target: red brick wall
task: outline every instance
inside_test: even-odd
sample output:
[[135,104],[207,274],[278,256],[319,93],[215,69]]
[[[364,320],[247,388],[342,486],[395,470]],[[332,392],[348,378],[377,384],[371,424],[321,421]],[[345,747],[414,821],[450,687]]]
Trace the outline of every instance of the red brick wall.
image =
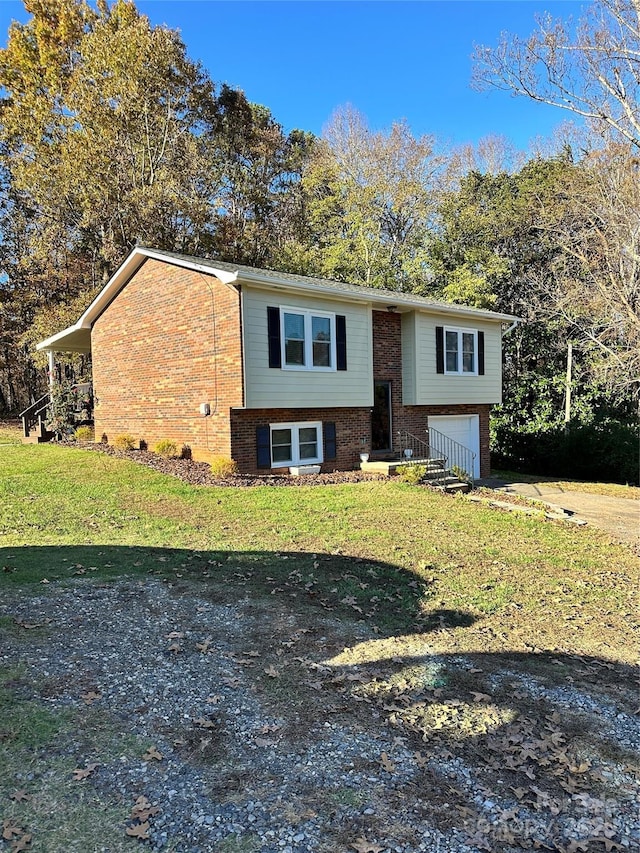
[[[219,453],[227,456],[231,454],[229,408],[243,405],[243,389],[239,295],[215,278],[169,264],[148,259],[93,325],[92,342],[96,435],[106,434],[110,443],[121,433],[131,433],[136,440],[145,440],[151,449],[159,439],[170,438],[180,446],[186,443],[202,455]],[[199,414],[200,403],[210,403],[212,415],[206,418]]]
[[[248,473],[260,471],[257,467],[256,430],[258,426],[274,423],[307,422],[333,422],[336,426],[336,460],[323,462],[322,472],[338,470],[352,470],[360,465],[359,453],[368,449],[370,438],[370,408],[306,408],[304,409],[259,409],[235,410],[231,412],[232,455],[241,470]],[[272,471],[280,473],[287,469],[277,468]],[[269,473],[263,469],[260,473]]]

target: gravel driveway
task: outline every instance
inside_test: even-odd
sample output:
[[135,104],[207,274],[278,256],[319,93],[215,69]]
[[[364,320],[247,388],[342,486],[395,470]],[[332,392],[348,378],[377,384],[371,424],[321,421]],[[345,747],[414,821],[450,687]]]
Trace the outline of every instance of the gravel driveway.
[[[419,851],[515,851],[533,847],[559,851],[637,850],[640,824],[636,803],[638,767],[631,758],[640,744],[640,734],[628,668],[559,653],[522,660],[483,655],[445,656],[434,654],[427,635],[415,636],[410,657],[398,638],[379,636],[363,623],[346,623],[319,609],[313,617],[277,595],[265,603],[239,591],[230,601],[201,585],[148,579],[99,584],[87,580],[5,595],[0,606],[0,664],[21,667],[12,684],[23,702],[35,702],[66,721],[52,741],[34,749],[28,765],[2,769],[4,818],[34,838],[30,849],[44,851],[126,851],[144,849],[198,853],[213,851],[412,853]],[[362,647],[369,649],[369,661],[354,662]]]

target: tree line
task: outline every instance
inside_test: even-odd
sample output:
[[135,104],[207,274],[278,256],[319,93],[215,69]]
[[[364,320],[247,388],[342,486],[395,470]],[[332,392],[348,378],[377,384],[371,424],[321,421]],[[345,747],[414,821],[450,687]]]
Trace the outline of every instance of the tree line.
[[6,48],[0,51],[0,415],[14,414],[45,391],[46,377],[33,345],[73,321],[137,243],[172,251],[430,296],[516,314],[525,321],[505,339],[505,402],[494,419],[496,445],[507,461],[531,455],[530,436],[566,432],[567,351],[573,348],[570,421],[579,428],[637,418],[640,368],[640,0],[597,0],[575,28],[543,16],[527,41],[505,36],[496,47],[476,49],[476,84],[501,87],[582,115],[587,124],[525,158],[496,135],[474,147],[449,151],[433,136],[415,137],[405,121],[377,131],[351,106],[338,109],[320,138],[302,130],[285,131],[267,107],[251,103],[242,91],[213,82],[204,68],[190,58],[177,32],[151,24],[130,0],[23,0],[31,19],[10,27]]

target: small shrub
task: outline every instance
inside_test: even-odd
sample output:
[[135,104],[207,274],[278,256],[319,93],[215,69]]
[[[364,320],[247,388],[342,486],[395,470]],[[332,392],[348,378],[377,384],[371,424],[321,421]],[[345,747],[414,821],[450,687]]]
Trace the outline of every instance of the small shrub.
[[214,456],[210,463],[211,475],[218,478],[223,478],[232,476],[238,473],[237,463],[232,458],[221,456]]
[[168,439],[162,439],[156,443],[154,447],[154,452],[159,455],[165,458],[173,458],[177,456],[177,445],[175,441]]
[[75,431],[75,436],[78,441],[83,442],[88,442],[93,441],[94,437],[94,433],[93,428],[87,425],[83,425],[77,427]]
[[116,449],[124,451],[129,451],[134,449],[136,442],[135,438],[132,435],[124,433],[117,436],[114,440],[113,445]]
[[460,466],[455,465],[449,470],[462,482],[471,483],[471,478],[468,472]]
[[427,472],[426,465],[414,464],[403,466],[399,469],[399,476],[402,481],[412,485],[417,485],[423,480]]
[[192,451],[190,445],[184,444],[181,449],[180,458],[184,460],[192,460]]

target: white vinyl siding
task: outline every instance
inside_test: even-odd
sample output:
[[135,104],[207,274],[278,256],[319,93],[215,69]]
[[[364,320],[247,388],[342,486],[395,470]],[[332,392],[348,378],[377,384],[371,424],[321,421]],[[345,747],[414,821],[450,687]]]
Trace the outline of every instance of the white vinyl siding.
[[[410,398],[403,392],[405,404],[426,405],[461,404],[494,404],[502,401],[502,357],[501,326],[499,322],[475,321],[464,328],[447,325],[449,318],[416,311],[413,341],[415,362],[411,358],[411,364],[415,366],[415,396]],[[475,333],[475,350],[473,360],[474,372],[444,373],[438,375],[436,367],[436,326],[442,326],[446,329]],[[478,375],[477,331],[484,331],[484,375]],[[408,335],[411,327],[403,323],[403,336],[406,329]],[[459,358],[464,359],[464,343],[462,343],[463,351],[459,353]],[[471,364],[468,346],[467,367]],[[411,373],[408,369],[407,374],[411,384]],[[445,344],[445,371],[447,353]],[[405,358],[403,353],[403,371]]]
[[[373,379],[371,325],[371,311],[369,305],[295,294],[290,291],[242,285],[244,369],[245,373],[245,407],[250,408],[300,408],[373,406]],[[331,327],[331,351],[332,367],[309,369],[287,369],[283,353],[282,368],[269,368],[267,307],[279,307],[281,323],[283,313],[293,309],[316,317],[342,315],[346,317],[347,370],[336,370],[335,335],[335,321]],[[324,357],[322,341],[317,340],[316,359]],[[321,332],[320,324],[316,324],[316,333]]]

